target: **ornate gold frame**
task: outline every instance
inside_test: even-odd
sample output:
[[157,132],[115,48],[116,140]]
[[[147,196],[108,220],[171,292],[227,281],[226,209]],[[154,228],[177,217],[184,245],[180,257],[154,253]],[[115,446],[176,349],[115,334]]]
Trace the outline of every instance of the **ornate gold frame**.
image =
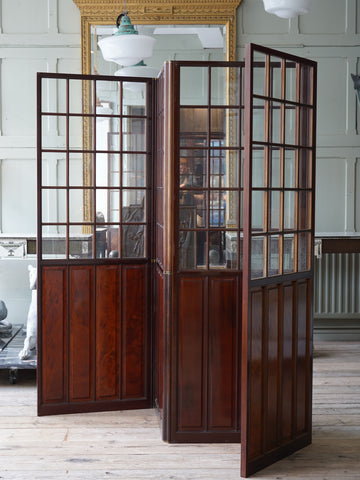
[[[226,44],[227,60],[232,61],[236,59],[236,10],[242,0],[222,0],[218,2],[211,0],[174,0],[170,1],[162,0],[131,0],[126,2],[126,8],[133,24],[212,24],[224,24],[226,28]],[[117,0],[73,0],[80,10],[81,20],[82,74],[91,74],[90,38],[91,40],[90,29],[91,25],[115,25],[116,18],[124,9],[124,2]]]

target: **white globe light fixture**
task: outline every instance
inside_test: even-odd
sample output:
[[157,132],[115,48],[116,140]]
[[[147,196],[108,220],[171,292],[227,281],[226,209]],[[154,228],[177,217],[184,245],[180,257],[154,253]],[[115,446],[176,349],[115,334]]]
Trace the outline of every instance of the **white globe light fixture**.
[[269,13],[273,14],[281,18],[292,18],[296,16],[301,14],[305,14],[309,12],[312,0],[263,0],[265,11]]
[[98,44],[106,61],[112,61],[120,65],[126,66],[135,65],[141,61],[152,56],[154,44],[156,40],[153,37],[145,35],[140,35],[135,29],[130,20],[130,19],[125,11],[124,13],[119,15],[116,22],[118,29],[113,35],[103,38],[98,41]]
[[[143,61],[140,61],[137,65],[127,66],[115,71],[114,76],[127,76],[145,78],[156,78],[159,72],[158,69],[145,65]],[[124,82],[124,88],[134,91],[144,91],[144,84],[140,82]]]

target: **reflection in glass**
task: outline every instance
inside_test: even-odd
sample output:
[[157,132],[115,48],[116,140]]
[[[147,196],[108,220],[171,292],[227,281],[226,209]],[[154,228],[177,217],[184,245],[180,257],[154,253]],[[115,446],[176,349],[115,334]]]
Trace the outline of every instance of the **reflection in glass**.
[[305,271],[310,269],[310,257],[311,233],[298,233],[298,271]]
[[262,191],[252,191],[252,210],[251,229],[254,231],[263,231],[266,224],[264,220],[264,203],[265,193]]
[[146,175],[145,166],[146,156],[143,154],[124,154],[122,157],[122,185],[125,187],[145,187],[145,173]]
[[253,150],[252,163],[252,187],[254,188],[265,187],[266,185],[265,159],[264,157],[265,153],[263,148],[257,148]]
[[93,234],[92,236],[93,227],[88,225],[87,229],[88,233],[82,233],[82,225],[76,225],[74,226],[69,226],[69,249],[68,256],[73,259],[80,258],[92,258],[93,240]]
[[225,159],[225,154],[228,153],[223,150],[212,150],[210,160],[210,187],[217,188],[226,187],[226,171],[227,163]]
[[265,130],[265,110],[266,102],[262,100],[254,98],[253,122],[253,140],[258,142],[262,142],[266,141]]
[[234,147],[239,146],[239,110],[235,109],[211,109],[211,137],[215,138],[217,137],[222,139],[223,146]]
[[207,105],[208,101],[208,67],[180,67],[180,105]]
[[291,230],[295,229],[296,216],[295,203],[295,195],[296,195],[294,191],[285,191],[284,194],[284,229],[287,230]]
[[270,157],[270,186],[273,188],[279,188],[281,185],[281,169],[280,164],[280,148],[274,147],[269,149]]
[[293,234],[286,234],[285,236],[284,234],[283,247],[283,272],[284,274],[293,273],[295,270],[294,259],[294,245],[295,235]]
[[85,154],[81,153],[71,152],[69,155],[69,186],[76,186],[80,187],[83,186],[83,180],[84,182],[83,173],[83,168],[85,161],[89,169],[92,169],[93,165],[93,158],[92,154]]
[[124,223],[145,222],[145,190],[136,190],[122,189],[122,222]]
[[284,187],[287,188],[295,188],[296,180],[295,156],[295,150],[287,149],[285,149],[284,166]]
[[280,274],[280,239],[279,235],[268,236],[268,253],[267,251],[268,259],[268,276],[271,276]]
[[226,264],[225,247],[225,231],[209,231],[209,257],[208,261],[209,265],[209,268],[224,268]]
[[287,106],[285,108],[285,120],[284,124],[285,132],[285,143],[291,145],[295,145],[296,141],[296,111],[295,107],[291,107]]
[[[87,198],[91,198],[91,205],[93,202],[93,191],[89,189],[69,189],[69,222],[84,222],[84,201],[85,195]],[[61,203],[58,204],[61,205]]]
[[280,143],[281,141],[281,112],[282,114],[281,104],[278,102],[273,102],[273,100],[270,104],[271,124],[271,142],[276,143]]
[[109,165],[109,169],[108,173],[109,177],[109,186],[115,187],[119,187],[120,185],[120,154],[107,154],[108,158]]
[[270,203],[271,201],[270,210],[270,229],[273,230],[279,230],[281,225],[281,221],[280,217],[281,213],[280,202],[280,191],[272,191],[270,195]]
[[52,227],[44,226],[42,228],[42,258],[53,259],[62,259],[66,258],[66,227],[62,225],[50,226]]
[[123,129],[123,134],[122,139],[123,143],[122,148],[127,151],[146,151],[146,139],[145,132],[146,120],[142,118],[125,118],[122,123]]
[[312,147],[312,124],[313,124],[312,120],[312,116],[313,112],[311,108],[305,107],[300,107],[300,119],[299,121],[300,125],[299,144],[302,146]]
[[296,64],[292,61],[286,60],[286,67],[285,65],[286,71],[286,100],[292,101],[296,101],[296,89],[297,85],[296,82],[297,78],[296,71]]
[[228,199],[228,195],[231,193],[233,204],[234,202],[235,216],[237,220],[237,204],[238,192],[233,192],[219,191],[210,191],[210,226],[220,227],[225,226],[226,212],[226,206]]
[[307,104],[312,104],[313,100],[312,96],[313,94],[313,68],[309,66],[304,64],[300,64],[300,83],[299,81],[301,87],[300,92],[300,102]]
[[108,206],[106,210],[107,212],[108,221],[113,222],[119,222],[120,220],[120,200],[121,190],[119,189],[112,189],[108,191],[104,190],[104,191],[102,195],[104,195],[106,191]]
[[211,67],[211,105],[225,105],[230,104],[235,105],[239,105],[239,95],[240,91],[239,84],[239,69],[237,68]]
[[282,82],[281,81],[281,64],[282,60],[280,58],[272,57],[270,58],[271,78],[271,96],[277,98],[282,98],[281,91]]
[[137,258],[145,256],[145,226],[141,224],[135,225],[122,225],[122,257],[129,258],[135,257]]
[[265,67],[266,65],[266,56],[256,51],[256,58],[254,59],[253,78],[253,90],[254,94],[259,95],[265,95],[265,75],[266,71]]
[[251,278],[260,278],[265,276],[265,239],[262,235],[258,237],[252,237],[251,244]]

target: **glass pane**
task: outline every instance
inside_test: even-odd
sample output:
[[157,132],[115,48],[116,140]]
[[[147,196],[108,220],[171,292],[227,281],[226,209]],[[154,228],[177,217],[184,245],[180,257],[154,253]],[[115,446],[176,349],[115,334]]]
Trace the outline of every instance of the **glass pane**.
[[[207,145],[207,141],[204,137],[204,133],[208,131],[208,116],[209,110],[206,108],[180,108],[180,133],[184,135],[185,139],[183,142],[184,146],[193,146],[194,142],[193,135],[197,133],[202,135],[203,137],[200,141],[201,141],[201,146]],[[224,134],[224,128],[223,117],[219,119],[217,124],[214,119],[214,130],[215,132],[217,127],[221,134],[222,138]],[[217,110],[214,112],[224,112],[221,110]]]
[[283,256],[283,273],[285,274],[292,273],[295,271],[294,252],[294,234],[286,234],[288,235],[284,235]]
[[[198,234],[192,231],[183,231],[179,230],[179,270],[190,269],[196,268],[196,264],[205,265],[205,260],[204,258],[206,250],[206,236],[205,232],[201,232]],[[184,226],[186,225],[184,222]]]
[[227,152],[220,150],[211,151],[210,166],[210,187],[214,188],[225,187],[226,185],[226,169],[227,163],[224,156]]
[[[238,268],[237,262],[238,252],[238,232],[226,231],[225,234],[225,256],[226,264],[227,268],[234,269]],[[239,267],[242,268],[242,265]]]
[[120,227],[115,226],[111,224],[108,228],[108,257],[111,258],[116,258],[120,257],[121,248]]
[[83,172],[84,162],[87,167],[87,171],[89,172],[88,179],[92,184],[92,177],[91,173],[93,168],[93,154],[85,154],[81,153],[71,152],[69,155],[69,186],[76,186],[80,187],[83,186],[84,178]]
[[213,67],[211,70],[211,105],[239,105],[239,95],[240,91],[239,84],[239,68]]
[[[65,135],[66,129],[65,127],[66,117],[56,116],[52,116],[42,115],[41,120],[41,127],[42,131],[41,142],[41,148],[45,149],[56,150],[65,150],[66,146]],[[54,138],[53,132],[57,132],[58,131],[60,135]]]
[[307,104],[313,104],[313,68],[307,65],[300,64],[300,87],[301,85],[300,94],[300,102]]
[[[142,189],[122,189],[122,205],[123,209],[126,207],[130,207],[133,209],[141,209],[143,219],[144,217],[145,199],[145,195],[146,191]],[[124,221],[124,210],[123,213],[123,217],[122,221]],[[139,219],[134,221],[140,221]],[[138,217],[138,214],[135,216]],[[127,220],[130,221],[132,220]]]
[[66,79],[41,78],[41,83],[42,94],[41,99],[41,108],[43,112],[60,113],[65,113],[67,109],[67,103],[66,99],[67,83]]
[[[93,227],[89,225],[85,226],[79,225],[69,226],[69,257],[74,259],[79,258],[91,258],[92,256],[93,240],[92,235]],[[84,233],[85,230],[88,233]]]
[[297,77],[296,72],[296,63],[288,60],[286,62],[286,100],[295,101],[296,101],[296,81]]
[[284,168],[284,187],[287,188],[295,188],[296,184],[296,175],[295,150],[285,149]]
[[96,191],[96,210],[95,221],[98,223],[103,223],[110,220],[108,218],[108,203],[111,209],[112,206],[111,201],[111,195],[108,189],[98,188]]
[[146,136],[145,134],[146,120],[142,118],[127,118],[123,120],[123,140],[123,150],[132,151],[146,151]]
[[254,99],[253,120],[253,141],[263,142],[267,140],[265,136],[265,112],[266,102],[258,99]]
[[264,220],[264,205],[265,193],[262,191],[252,191],[252,214],[251,229],[254,231],[264,231],[266,223]]
[[311,188],[312,182],[312,151],[305,149],[299,149],[299,188]]
[[224,268],[226,264],[225,245],[225,231],[209,231],[209,268]]
[[270,229],[273,230],[277,230],[281,229],[281,221],[280,217],[281,213],[280,198],[281,198],[280,193],[280,191],[272,191],[270,195],[271,202],[270,207]]
[[109,240],[109,225],[99,222],[96,226],[96,234],[95,236],[96,250],[95,254],[96,258],[108,258],[110,249]]
[[262,235],[261,237],[252,237],[251,244],[251,278],[260,278],[265,276],[265,239]]
[[122,257],[128,258],[131,257],[135,257],[137,258],[145,256],[145,226],[141,224],[136,225],[122,225]]
[[311,244],[311,233],[298,233],[298,271],[305,271],[310,269]]
[[300,110],[300,127],[299,144],[302,146],[312,147],[312,141],[313,143],[312,134],[312,130],[313,126],[312,115],[313,112],[311,108],[301,107]]
[[253,90],[254,94],[259,95],[265,95],[265,74],[266,56],[258,52],[254,52],[255,56],[254,60],[253,77]]
[[[210,191],[210,213],[209,211],[210,218],[210,226],[220,227],[225,226],[226,214],[226,206],[229,192],[223,191]],[[231,192],[231,198],[233,202],[234,215],[237,220],[237,212],[238,196],[237,192]]]
[[239,133],[239,110],[233,109],[224,109],[226,110],[218,109],[211,109],[211,138],[220,137],[223,141],[224,146],[232,147],[239,146],[240,142]]
[[[84,222],[85,220],[84,212],[88,210],[93,203],[93,191],[88,189],[69,189],[69,222]],[[85,207],[85,204],[88,204],[88,208]]]
[[[239,208],[238,204],[239,198],[239,192],[242,196],[242,192],[234,191],[224,191],[220,193],[222,197],[221,199],[222,205],[224,212],[224,221],[223,225],[229,228],[236,228],[238,225]],[[240,211],[240,223],[242,220],[242,208]]]
[[269,149],[270,159],[270,186],[273,188],[279,188],[281,185],[281,174],[280,153],[280,149],[276,147],[274,147]]
[[271,96],[277,98],[282,98],[281,91],[282,82],[281,81],[281,75],[282,71],[281,68],[282,62],[281,58],[271,57],[270,61],[271,71]]
[[64,223],[66,220],[66,189],[42,189],[42,202],[41,209],[42,217],[41,219],[42,223]]
[[208,105],[208,67],[180,67],[180,105]]
[[268,239],[268,276],[280,275],[280,250],[281,252],[280,243],[280,238],[278,234],[274,236],[269,236]]
[[61,225],[48,227],[46,226],[42,227],[42,258],[51,259],[55,258],[60,259],[66,258],[66,227]]
[[119,132],[119,128],[120,128],[118,119],[113,119],[111,123],[111,130],[107,135],[107,145],[106,149],[112,151],[120,151],[121,145],[121,135]]
[[126,187],[145,187],[146,174],[145,165],[146,156],[143,154],[124,154],[122,158],[122,163],[123,167],[122,170],[122,185]]
[[[65,186],[66,182],[66,157],[65,153],[57,152],[52,153],[46,152],[42,152],[41,169],[41,178],[42,186]],[[54,172],[58,173],[55,176]]]
[[[79,150],[84,148],[88,149],[93,147],[92,143],[91,143],[90,139],[92,135],[92,119],[86,119],[86,122],[83,122],[83,117],[76,116],[70,116],[69,119],[69,149],[75,149]],[[89,141],[85,146],[83,143],[83,123],[84,125],[84,131],[86,131],[86,128],[89,127],[89,133],[87,137]]]
[[285,143],[291,145],[295,145],[296,143],[296,111],[295,107],[291,107],[287,106],[285,108],[285,121],[284,125],[285,131]]
[[271,102],[270,104],[271,126],[271,136],[270,141],[274,143],[280,143],[281,141],[281,115],[282,111],[281,104],[277,102]]
[[105,201],[105,196],[106,198],[107,206],[106,210],[107,214],[107,220],[111,222],[120,222],[120,202],[121,190],[115,189],[108,190],[110,191],[104,190],[102,193],[103,199],[101,200]]
[[[109,176],[108,182],[109,186],[115,187],[119,187],[120,185],[120,162],[121,156],[118,154],[107,154],[109,164],[108,166],[108,170],[107,172]],[[105,176],[103,176],[103,181],[105,181]],[[98,164],[97,162],[97,166],[98,168]]]
[[253,150],[252,165],[252,188],[266,187],[266,180],[265,157],[265,152],[263,148],[256,148]]
[[[93,89],[94,85],[93,81],[89,80],[79,79],[69,79],[69,112],[79,114],[90,114],[94,111],[93,107],[94,103]],[[88,95],[89,102],[84,105],[82,101],[83,97],[83,91]]]
[[303,230],[306,229],[310,229],[311,227],[311,192],[305,191],[300,191],[299,194],[299,229]]
[[295,228],[296,216],[295,205],[295,192],[293,191],[285,191],[284,194],[284,229],[287,230],[294,230]]

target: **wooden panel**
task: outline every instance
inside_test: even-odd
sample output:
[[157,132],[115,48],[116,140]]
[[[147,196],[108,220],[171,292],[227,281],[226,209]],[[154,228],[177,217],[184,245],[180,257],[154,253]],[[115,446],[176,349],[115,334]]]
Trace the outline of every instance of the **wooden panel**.
[[290,439],[293,431],[293,388],[294,384],[293,365],[293,319],[293,293],[294,295],[293,285],[291,284],[283,287],[283,304],[282,341],[282,397],[281,408],[282,429],[281,440],[285,441]]
[[115,399],[119,397],[119,355],[118,353],[119,343],[119,268],[117,265],[98,266],[96,270],[96,400]]
[[69,393],[70,401],[88,401],[92,399],[93,395],[93,312],[93,268],[89,266],[80,267],[75,266],[69,268],[69,340],[70,344],[69,359]]
[[235,429],[235,415],[236,375],[237,371],[236,364],[237,329],[236,292],[236,278],[209,278],[209,356],[208,363],[209,367],[208,406],[208,429]]
[[199,277],[187,278],[182,277],[179,281],[179,298],[178,335],[178,379],[177,383],[178,395],[178,430],[199,430],[204,427],[203,408],[203,383],[206,377],[206,373],[204,370],[203,359],[204,315],[204,309],[203,302],[204,298],[203,283],[203,279]]
[[41,369],[41,396],[39,410],[43,403],[57,403],[67,401],[66,387],[67,381],[67,359],[65,347],[65,338],[67,306],[66,285],[66,271],[65,267],[44,267],[42,270],[42,293],[43,291],[41,306],[41,332],[40,336],[41,342],[41,357],[39,362]]
[[162,414],[163,405],[164,381],[164,317],[164,278],[161,270],[157,267],[156,272],[156,314],[155,320],[156,322],[156,334],[155,354],[156,358],[155,363],[155,400],[160,411],[161,416]]
[[122,284],[121,288],[122,296],[121,339],[121,399],[139,398],[147,396],[146,384],[147,378],[147,360],[148,350],[146,346],[146,341],[149,341],[150,337],[147,330],[146,313],[147,289],[147,265],[123,265],[122,270]]

